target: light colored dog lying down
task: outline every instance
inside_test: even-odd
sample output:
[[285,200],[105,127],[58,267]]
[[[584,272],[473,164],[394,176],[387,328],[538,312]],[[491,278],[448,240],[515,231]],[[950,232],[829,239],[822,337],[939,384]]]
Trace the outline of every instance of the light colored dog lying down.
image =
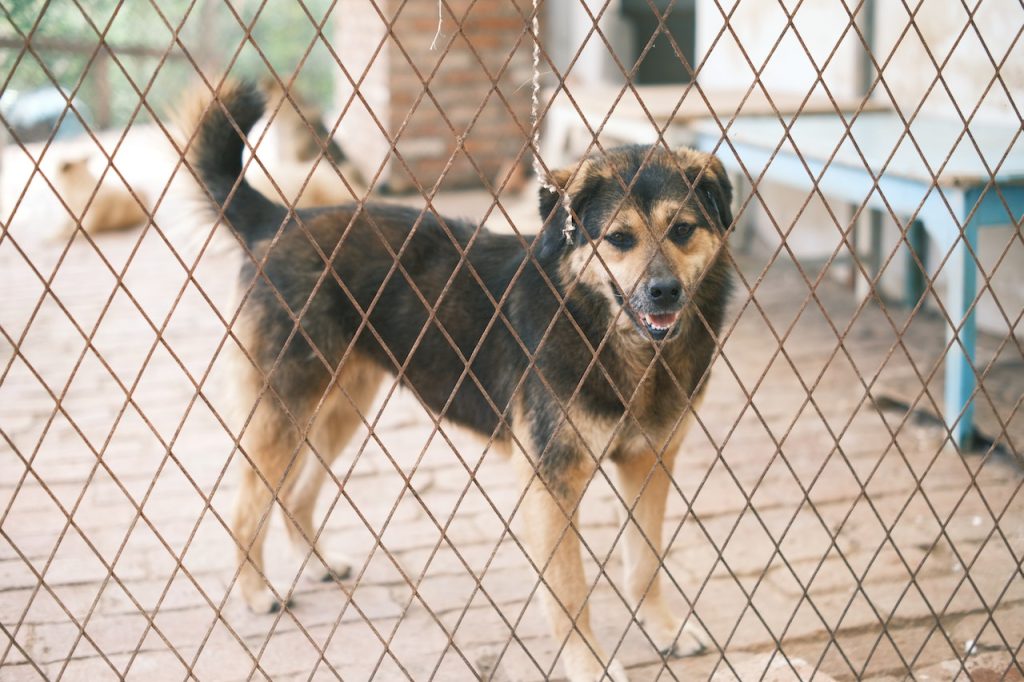
[[89,167],[89,157],[62,161],[58,166],[53,178],[55,188],[68,209],[60,208],[65,217],[61,234],[72,234],[79,223],[85,232],[91,235],[129,229],[145,223],[149,217],[147,210],[148,199],[144,193],[136,188],[134,197],[116,173],[108,172],[101,181]]

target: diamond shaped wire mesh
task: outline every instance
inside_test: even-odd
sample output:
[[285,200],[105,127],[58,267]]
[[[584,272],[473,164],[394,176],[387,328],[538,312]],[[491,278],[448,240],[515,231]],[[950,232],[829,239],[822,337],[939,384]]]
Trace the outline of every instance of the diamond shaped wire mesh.
[[[641,428],[639,447],[653,455],[636,491],[615,476],[610,444],[580,453],[589,475],[557,535],[578,540],[586,567],[584,597],[598,641],[581,640],[610,677],[615,657],[634,679],[858,678],[868,676],[1011,679],[1024,674],[1024,588],[1020,440],[1024,353],[1018,328],[1023,311],[1013,269],[1021,260],[1019,69],[1024,3],[881,0],[759,3],[752,0],[533,3],[492,0],[345,0],[287,3],[265,0],[87,3],[2,6],[3,93],[33,86],[58,98],[54,119],[35,141],[9,106],[2,113],[0,270],[7,285],[0,307],[0,455],[3,459],[0,573],[0,672],[5,679],[101,679],[157,674],[173,678],[540,679],[560,676],[586,618],[554,600],[571,629],[551,638],[540,605],[554,556],[530,556],[521,535],[527,489],[544,477],[515,483],[498,452],[502,427],[524,452],[508,406],[494,404],[474,366],[483,348],[463,349],[438,312],[461,272],[485,292],[494,311],[484,328],[514,330],[507,290],[495,296],[468,256],[480,234],[463,244],[447,215],[463,213],[515,235],[524,248],[552,216],[537,216],[532,188],[519,194],[517,175],[530,164],[543,182],[578,157],[604,158],[620,142],[644,142],[643,167],[658,150],[693,144],[729,160],[738,191],[730,226],[735,292],[709,368],[696,383],[707,394],[671,426],[670,441],[687,433],[678,457]],[[230,237],[224,209],[211,220],[201,207],[211,199],[188,156],[200,139],[171,119],[192,86],[216,112],[227,80],[258,73],[284,93],[247,141],[243,173],[263,173],[287,214],[262,251]],[[285,469],[268,477],[244,446],[246,432],[261,428],[258,404],[280,398],[270,378],[283,367],[284,348],[264,367],[245,345],[243,308],[264,292],[290,317],[291,333],[310,348],[308,364],[336,377],[307,414],[286,413],[299,435]],[[415,282],[403,260],[412,239],[392,247],[365,205],[397,200],[421,210],[410,230],[436,229],[461,259],[435,299],[411,287],[427,316],[404,360],[392,353],[371,320],[389,282]],[[251,472],[270,499],[257,513],[274,549],[295,532],[311,547],[346,545],[352,575],[313,587],[299,578],[331,557],[314,548],[291,561],[272,550],[262,574],[281,610],[252,615],[233,593],[242,571],[233,555],[258,550],[232,534],[234,468]],[[327,249],[313,235],[315,216],[296,207],[326,172],[384,243],[392,263],[372,301],[363,306],[333,267],[356,216]],[[388,375],[369,408],[336,378],[353,352],[329,358],[302,323],[324,286],[337,287],[357,310],[360,332],[380,342]],[[413,354],[435,330],[464,366],[455,386],[474,385],[500,425],[472,439],[446,419],[456,393],[433,413],[408,379]],[[296,310],[267,274],[271,251],[289,229],[306,235],[323,272]],[[642,605],[654,590],[668,594],[681,644],[691,624],[706,632],[706,649],[686,658],[663,656]],[[611,430],[625,430],[638,392],[620,392],[601,356],[611,339],[587,340],[557,282],[544,279],[589,360],[586,372],[605,378],[626,409]],[[311,435],[312,420],[344,399],[358,415],[357,429],[337,464]],[[272,131],[296,115],[315,152],[293,184],[270,151]],[[112,184],[146,217],[140,229],[106,235],[86,228]],[[306,466],[327,479],[310,529],[283,504],[284,484]],[[261,376],[254,402],[233,415],[224,407],[230,354],[240,354]],[[620,577],[623,546],[632,541],[656,555],[658,571],[636,600]],[[955,353],[974,357],[970,394],[950,413],[943,359]],[[669,496],[662,537],[650,537],[639,519],[642,495],[660,484]],[[678,84],[643,85],[639,67],[667,42]],[[337,96],[327,117],[313,113],[298,93],[310,81],[330,81]],[[909,157],[922,171],[924,191],[911,203],[889,179]],[[581,381],[552,416],[587,444],[587,425],[575,423],[584,387]],[[87,150],[93,173],[81,191],[69,189],[59,168]],[[955,134],[938,153],[925,125],[938,100]],[[695,58],[670,27],[693,6],[699,50]],[[839,136],[812,146],[800,126],[825,115]],[[900,267],[921,282],[904,306],[888,282]],[[584,266],[614,280],[613,268],[584,234]],[[896,122],[896,136],[880,144],[864,132],[879,113]],[[976,268],[980,287],[962,307],[948,291]],[[654,28],[622,47],[630,13],[644,13]],[[775,126],[753,153],[743,131],[752,118]],[[952,227],[953,239],[919,241],[917,229],[938,220]],[[974,194],[956,176],[963,153],[978,160]],[[834,173],[855,172],[863,189],[838,199]],[[818,256],[805,256],[807,222],[817,221]],[[331,156],[330,140],[339,141],[360,172]],[[780,193],[778,169],[788,158],[792,190]],[[668,366],[658,345],[642,375]],[[993,152],[988,127],[1012,129]],[[524,339],[515,338],[532,371],[538,361]],[[990,320],[975,347],[972,316]],[[61,131],[79,125],[82,137],[69,143]],[[235,287],[240,261],[254,274]],[[1004,225],[974,237],[981,220]],[[615,176],[625,195],[638,181]],[[640,282],[616,282],[628,298]],[[72,225],[54,238],[44,225]],[[725,107],[719,79],[733,84]],[[859,281],[857,296],[836,274]],[[243,196],[237,183],[224,206]]]

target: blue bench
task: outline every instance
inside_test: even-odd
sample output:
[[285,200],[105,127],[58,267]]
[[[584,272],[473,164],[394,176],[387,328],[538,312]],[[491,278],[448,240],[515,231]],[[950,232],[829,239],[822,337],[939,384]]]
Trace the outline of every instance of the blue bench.
[[[912,252],[925,264],[927,256],[920,250],[922,228],[948,258],[941,268],[948,289],[944,302],[948,319],[947,340],[951,344],[945,355],[944,420],[957,446],[969,447],[973,432],[973,402],[977,380],[975,371],[977,274],[976,259],[979,228],[994,225],[1018,224],[1024,211],[1024,138],[1018,126],[973,122],[968,136],[962,121],[918,116],[910,125],[910,136],[898,114],[891,112],[865,112],[856,117],[848,133],[845,118],[835,114],[800,114],[787,131],[778,116],[739,116],[728,127],[724,138],[721,125],[711,120],[670,128],[674,142],[688,143],[718,155],[729,171],[809,191],[816,185],[824,195],[905,218],[903,239],[908,248],[909,272],[918,272]],[[908,278],[907,298],[915,303],[923,292],[923,279]]]

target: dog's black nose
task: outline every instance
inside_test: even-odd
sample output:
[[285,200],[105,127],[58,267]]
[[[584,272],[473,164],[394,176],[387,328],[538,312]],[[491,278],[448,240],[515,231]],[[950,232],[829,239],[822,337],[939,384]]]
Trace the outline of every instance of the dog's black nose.
[[652,280],[648,283],[648,292],[651,299],[662,304],[671,304],[679,301],[681,293],[681,285],[678,279],[674,278],[660,278]]

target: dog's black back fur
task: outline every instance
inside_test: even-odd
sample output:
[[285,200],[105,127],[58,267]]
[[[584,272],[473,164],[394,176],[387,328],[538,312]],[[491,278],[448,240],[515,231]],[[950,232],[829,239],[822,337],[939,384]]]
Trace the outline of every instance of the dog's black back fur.
[[[262,113],[262,102],[254,85],[235,85],[220,97],[234,124],[215,103],[202,118],[192,161],[228,221],[258,259],[266,258],[261,273],[249,258],[242,272],[243,288],[256,279],[248,305],[262,342],[250,351],[265,372],[284,354],[269,380],[278,395],[286,397],[324,390],[350,346],[404,380],[435,413],[486,435],[506,436],[502,424],[510,418],[512,396],[519,386],[536,445],[555,440],[566,402],[579,391],[574,403],[598,417],[619,417],[641,379],[635,359],[621,357],[621,353],[639,354],[648,364],[655,354],[655,344],[606,345],[597,364],[592,353],[608,332],[614,314],[604,297],[584,286],[574,286],[561,315],[558,302],[569,287],[559,267],[565,253],[548,237],[544,248],[461,221],[439,221],[431,212],[389,205],[347,206],[289,212],[258,194],[241,177],[242,136]],[[672,422],[686,406],[710,361],[725,308],[728,278],[724,263],[708,273],[705,293],[693,300],[699,312],[677,338],[662,347],[662,359],[648,373],[658,395],[631,414],[642,412],[644,424]],[[567,454],[554,445],[544,455],[552,466]],[[537,363],[524,382],[531,354]],[[400,269],[393,266],[396,252],[401,252]],[[493,301],[503,301],[499,318]],[[361,315],[369,308],[368,327]]]

